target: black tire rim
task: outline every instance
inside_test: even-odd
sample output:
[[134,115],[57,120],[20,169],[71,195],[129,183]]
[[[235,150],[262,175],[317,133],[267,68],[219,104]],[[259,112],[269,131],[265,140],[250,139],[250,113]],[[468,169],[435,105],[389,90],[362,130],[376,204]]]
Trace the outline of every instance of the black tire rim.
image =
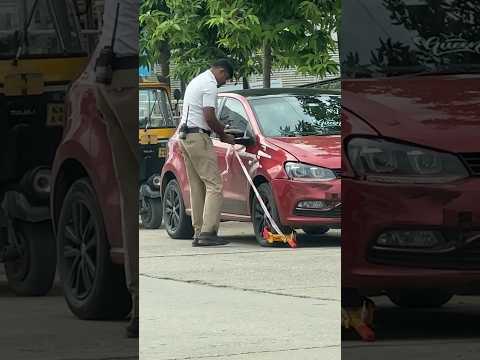
[[97,263],[97,245],[98,233],[93,216],[87,205],[82,201],[74,201],[71,205],[71,207],[64,231],[64,239],[63,256],[65,267],[65,276],[64,283],[74,297],[81,300],[86,298],[89,294],[93,287],[96,275]]
[[14,230],[15,232],[16,240],[15,249],[18,253],[18,258],[6,264],[8,268],[9,278],[18,281],[23,281],[27,277],[29,269],[30,255],[28,249],[28,245],[27,240],[22,232]]
[[[262,207],[259,201],[255,197],[254,210],[254,225],[255,233],[259,236],[263,238],[263,231],[266,225],[270,229],[270,225]],[[272,212],[272,208],[271,204],[269,200],[266,196],[261,196],[264,202],[266,207],[271,215],[273,216]]]
[[169,186],[165,195],[165,223],[170,232],[176,232],[180,226],[181,212],[181,208],[180,195],[177,188],[173,186]]
[[151,222],[153,215],[153,211],[151,201],[148,199],[144,199],[143,202],[143,207],[141,215],[142,223],[143,223],[147,224]]

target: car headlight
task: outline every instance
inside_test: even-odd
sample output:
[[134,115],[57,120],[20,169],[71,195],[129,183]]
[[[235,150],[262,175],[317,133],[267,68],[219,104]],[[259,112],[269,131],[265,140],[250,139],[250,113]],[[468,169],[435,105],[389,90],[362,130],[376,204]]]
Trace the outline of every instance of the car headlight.
[[332,180],[337,178],[336,174],[331,169],[310,165],[301,163],[293,162],[287,162],[285,165],[285,170],[287,174],[291,179],[305,181],[327,181]]
[[347,153],[350,162],[357,175],[370,181],[393,183],[414,183],[421,184],[450,182],[468,177],[468,171],[459,158],[452,154],[440,152],[417,146],[403,144],[376,138],[354,138],[347,143]]

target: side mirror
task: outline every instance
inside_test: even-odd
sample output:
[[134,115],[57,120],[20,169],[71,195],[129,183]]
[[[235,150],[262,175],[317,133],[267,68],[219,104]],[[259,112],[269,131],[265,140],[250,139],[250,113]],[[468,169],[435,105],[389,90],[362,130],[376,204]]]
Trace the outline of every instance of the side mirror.
[[225,133],[233,135],[235,138],[235,143],[241,145],[246,146],[250,146],[255,144],[255,140],[252,134],[248,131],[242,131],[241,129],[235,128],[227,128],[226,130],[225,128]]
[[181,91],[179,89],[175,89],[173,93],[173,95],[174,99],[178,102],[181,99],[182,95]]

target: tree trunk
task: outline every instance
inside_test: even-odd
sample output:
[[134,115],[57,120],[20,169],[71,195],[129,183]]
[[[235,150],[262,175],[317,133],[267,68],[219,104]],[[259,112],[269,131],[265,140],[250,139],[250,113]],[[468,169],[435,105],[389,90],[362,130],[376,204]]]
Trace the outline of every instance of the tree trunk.
[[248,79],[249,78],[245,76],[241,79],[243,79],[243,89],[250,89],[250,85]]
[[169,87],[171,83],[170,78],[170,62],[171,52],[169,44],[166,42],[162,42],[160,45],[160,52],[159,56],[158,63],[160,67],[161,76],[166,80]]
[[264,88],[270,88],[271,86],[271,81],[272,59],[272,52],[271,45],[268,41],[264,41],[263,48],[263,84]]

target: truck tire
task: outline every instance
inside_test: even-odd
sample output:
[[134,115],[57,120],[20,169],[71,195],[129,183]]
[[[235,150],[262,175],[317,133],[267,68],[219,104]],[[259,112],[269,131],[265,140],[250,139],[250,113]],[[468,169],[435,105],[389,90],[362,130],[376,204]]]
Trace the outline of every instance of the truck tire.
[[52,287],[54,281],[56,269],[56,260],[55,239],[53,234],[51,222],[47,221],[36,223],[15,220],[13,224],[20,250],[20,255],[16,260],[5,263],[6,276],[8,280],[9,287],[18,295],[23,296],[42,296],[47,294]]
[[142,226],[147,229],[157,229],[161,227],[163,215],[163,207],[161,198],[153,198],[145,197],[143,201],[144,201],[144,206],[142,209],[141,216]]

